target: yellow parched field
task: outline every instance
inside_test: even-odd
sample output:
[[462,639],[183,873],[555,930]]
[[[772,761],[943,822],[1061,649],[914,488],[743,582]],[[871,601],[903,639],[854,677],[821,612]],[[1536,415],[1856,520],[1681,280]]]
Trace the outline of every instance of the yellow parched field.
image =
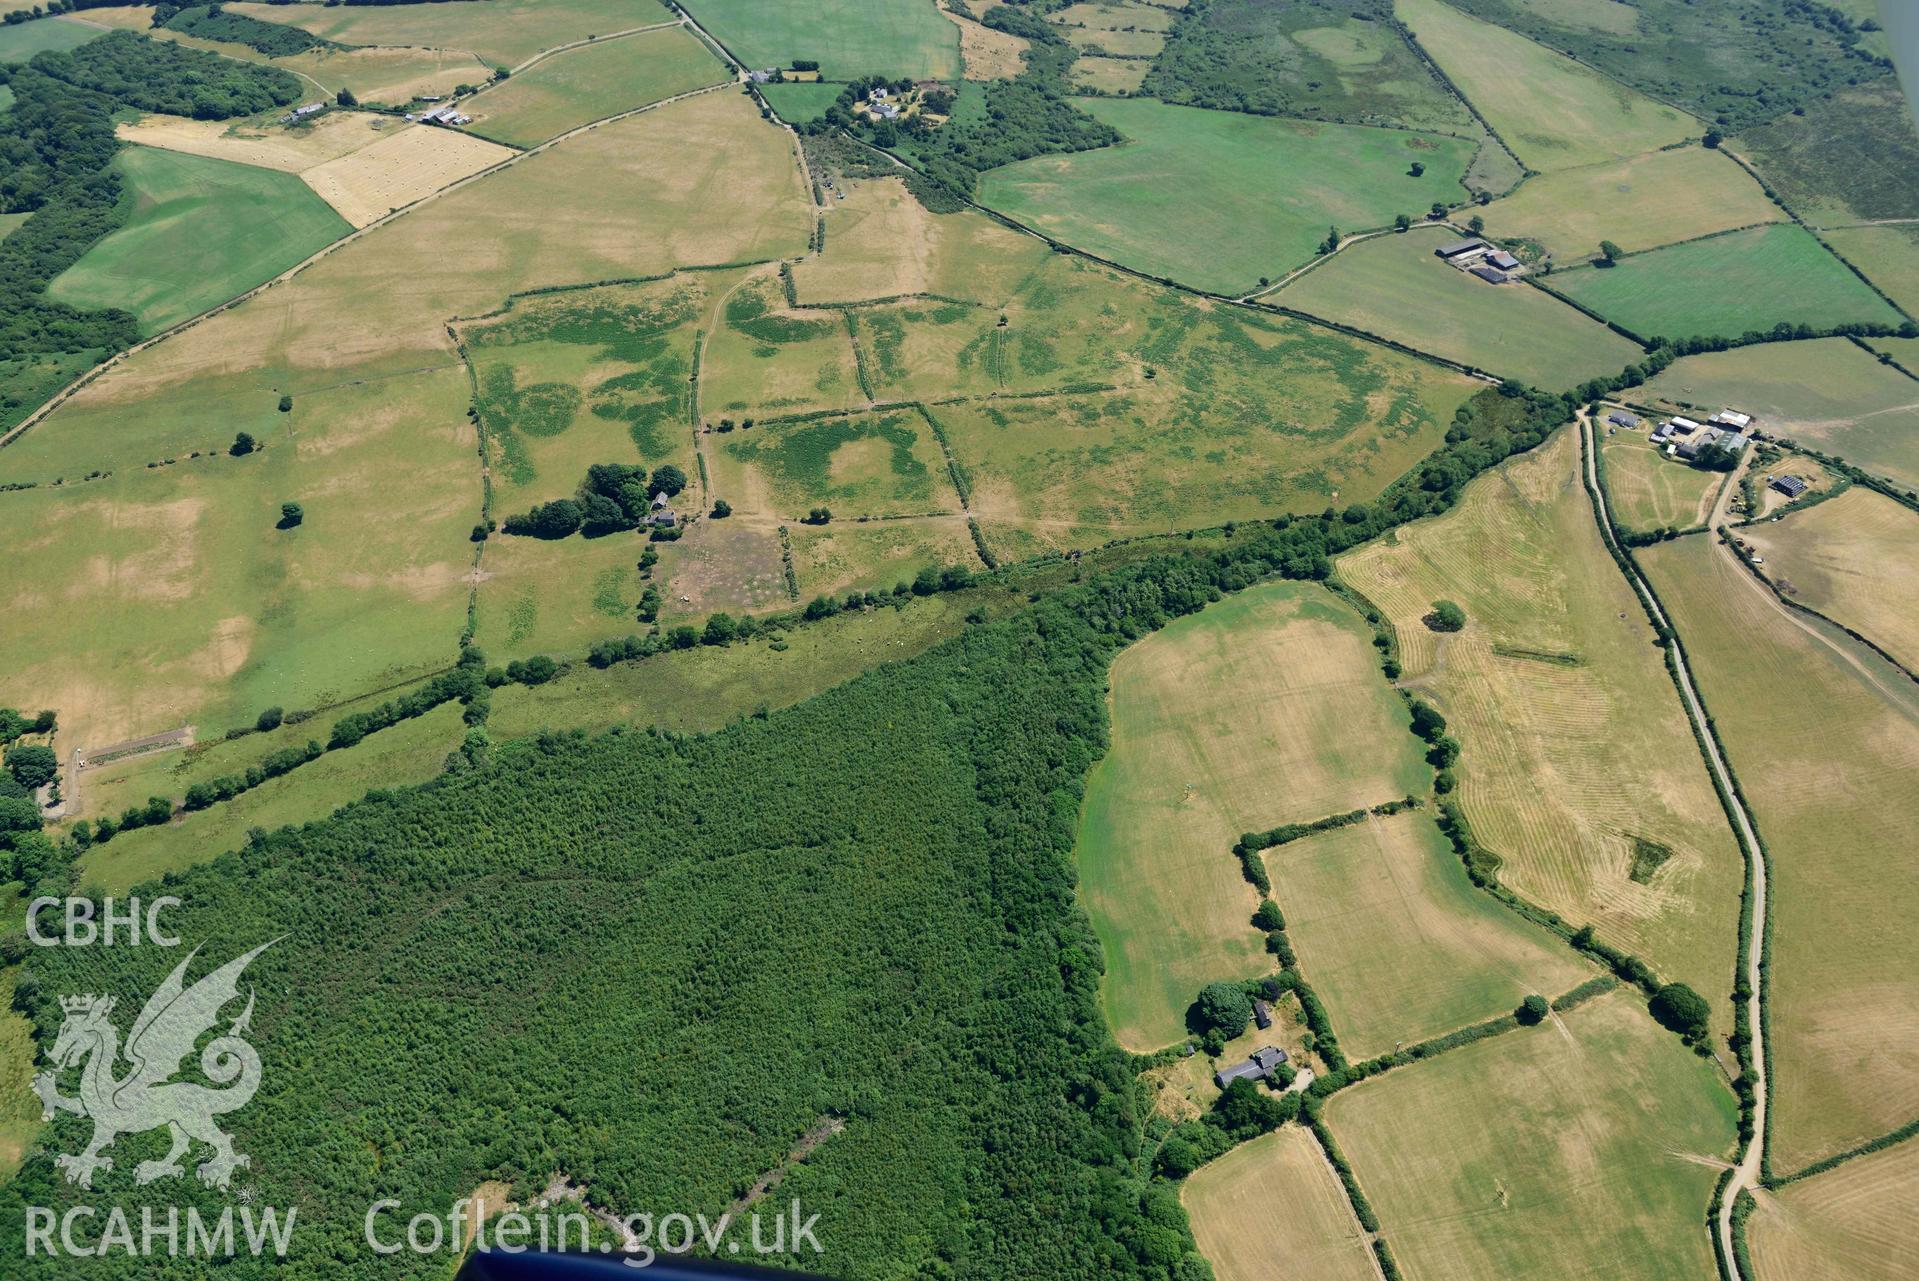
[[[514,290],[663,274],[677,265],[761,259],[800,252],[811,226],[790,143],[738,97],[709,94],[585,134],[439,199],[338,249],[292,279],[142,352],[97,379],[0,455],[3,479],[47,481],[103,468],[112,479],[9,495],[7,545],[39,549],[0,568],[0,589],[50,630],[22,641],[37,658],[0,676],[0,702],[55,706],[77,742],[98,744],[196,722],[220,732],[277,703],[290,709],[363,692],[387,678],[449,662],[465,619],[480,489],[479,458],[467,412],[473,392],[446,325],[452,317],[496,311]],[[273,529],[280,502],[302,501],[308,520],[295,532]],[[242,428],[267,445],[257,456],[233,460],[223,451]]]
[[1377,1276],[1370,1245],[1333,1170],[1309,1129],[1288,1126],[1248,1142],[1201,1168],[1186,1180],[1180,1191],[1200,1252],[1209,1260],[1219,1281],[1268,1281],[1276,1277],[1331,1281],[1373,1281]]
[[1912,1244],[1919,1236],[1919,1140],[1909,1139],[1893,1147],[1852,1161],[1802,1182],[1760,1194],[1748,1225],[1748,1239],[1757,1281],[1910,1281],[1919,1271]]
[[1787,596],[1868,637],[1910,669],[1919,669],[1919,514],[1865,487],[1855,486],[1836,498],[1776,523],[1757,524],[1739,532],[1764,557],[1764,573]]
[[231,10],[260,20],[302,27],[325,39],[348,45],[410,46],[471,51],[489,64],[513,67],[542,51],[597,35],[603,36],[672,20],[672,15],[652,0],[486,0],[442,0],[438,2],[395,5],[356,5],[237,3]]
[[448,129],[418,125],[397,131],[368,146],[302,172],[301,178],[355,227],[363,227],[394,210],[402,208],[454,182],[511,158],[516,153],[509,148]]
[[1706,536],[1661,543],[1637,553],[1676,626],[1724,748],[1771,853],[1770,1049],[1772,1062],[1769,1126],[1773,1169],[1786,1174],[1911,1122],[1919,1092],[1919,959],[1905,924],[1919,909],[1919,863],[1910,856],[1919,833],[1919,685],[1840,633],[1789,609]]
[[1012,232],[986,218],[969,213],[933,215],[895,178],[844,182],[845,200],[827,196],[825,252],[792,268],[798,299],[805,304],[822,304],[927,294],[961,298],[990,306],[1003,305],[1024,279],[1053,257],[1044,242]]
[[[1499,877],[1512,889],[1647,960],[1656,970],[1713,996],[1717,1018],[1728,1017],[1724,996],[1733,964],[1743,864],[1643,612],[1603,547],[1588,497],[1577,478],[1578,438],[1567,428],[1542,447],[1473,482],[1453,512],[1409,527],[1341,559],[1337,572],[1387,614],[1400,637],[1406,685],[1439,707],[1462,744],[1458,798],[1479,840],[1504,860]],[[1438,636],[1419,621],[1442,597],[1462,604],[1470,622],[1456,635]],[[1659,847],[1651,868],[1639,842]]]
[[238,122],[193,120],[182,117],[151,115],[117,125],[116,133],[123,141],[299,174],[381,141],[417,130],[386,116],[363,112],[329,111],[307,126],[290,126],[250,119]]
[[1260,933],[1249,924],[1259,896],[1245,880],[1231,848],[1242,832],[1321,817],[1405,796],[1422,785],[1423,767],[1401,704],[1380,676],[1368,629],[1349,607],[1316,585],[1284,583],[1252,588],[1175,622],[1122,653],[1111,673],[1112,747],[1089,777],[1077,843],[1082,896],[1106,950],[1103,1002],[1118,1041],[1140,1052],[1173,1043],[1183,1034],[1185,1009],[1210,980],[1252,977],[1270,967]]

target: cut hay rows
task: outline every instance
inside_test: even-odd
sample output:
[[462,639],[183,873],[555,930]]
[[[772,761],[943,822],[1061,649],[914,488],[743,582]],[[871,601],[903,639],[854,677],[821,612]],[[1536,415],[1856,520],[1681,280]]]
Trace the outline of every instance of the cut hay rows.
[[[1566,430],[1547,445],[1473,482],[1459,508],[1343,558],[1338,573],[1388,614],[1401,640],[1405,684],[1440,707],[1463,746],[1458,797],[1478,839],[1502,858],[1501,880],[1515,891],[1577,923],[1594,922],[1602,937],[1640,955],[1663,974],[1719,994],[1732,965],[1742,864],[1644,615],[1603,549],[1586,494],[1576,481],[1577,440]],[[1629,879],[1636,836],[1670,846],[1676,853],[1645,885]],[[1461,603],[1470,619],[1465,632],[1437,637],[1420,620],[1441,597]],[[1570,665],[1514,654],[1575,655]]]
[[356,227],[362,227],[449,184],[513,157],[512,149],[451,130],[414,125],[357,150],[301,172],[303,180]]
[[1201,1168],[1180,1189],[1200,1251],[1212,1264],[1219,1281],[1267,1281],[1275,1277],[1310,1278],[1314,1281],[1374,1281],[1377,1275],[1367,1236],[1354,1216],[1341,1185],[1309,1130],[1289,1125],[1243,1145]]
[[1771,853],[1771,1148],[1773,1169],[1787,1173],[1913,1120],[1919,1089],[1919,952],[1912,947],[1909,924],[1919,912],[1919,737],[1919,686],[1836,631],[1791,612],[1722,550],[1703,537],[1658,544],[1639,555],[1683,639],[1708,709]]
[[1910,1281],[1915,1274],[1913,1242],[1919,1239],[1919,1141],[1908,1140],[1896,1146],[1855,1160],[1822,1174],[1771,1193],[1761,1193],[1747,1229],[1757,1281]]

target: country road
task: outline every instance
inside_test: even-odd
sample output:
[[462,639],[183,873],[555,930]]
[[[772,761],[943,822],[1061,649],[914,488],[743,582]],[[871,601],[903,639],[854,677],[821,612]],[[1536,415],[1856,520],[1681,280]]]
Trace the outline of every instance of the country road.
[[[1742,1277],[1734,1250],[1732,1211],[1740,1193],[1759,1184],[1768,1102],[1761,966],[1766,932],[1768,882],[1765,861],[1754,824],[1744,802],[1734,790],[1732,778],[1709,723],[1682,648],[1675,644],[1670,650],[1687,714],[1703,747],[1708,766],[1727,801],[1752,878],[1751,929],[1744,962],[1750,1033],[1750,1058],[1754,1087],[1753,1136],[1738,1159],[1714,1218],[1720,1253],[1731,1281],[1752,1281]],[[1618,545],[1597,468],[1597,440],[1590,417],[1582,409],[1578,419],[1582,439],[1586,485],[1597,510],[1603,539],[1628,567],[1633,564]],[[1635,567],[1626,569],[1629,579],[1653,619],[1669,633],[1674,630],[1653,592]],[[1737,482],[1737,475],[1729,479],[1713,512],[1715,520],[1723,515],[1724,507]]]

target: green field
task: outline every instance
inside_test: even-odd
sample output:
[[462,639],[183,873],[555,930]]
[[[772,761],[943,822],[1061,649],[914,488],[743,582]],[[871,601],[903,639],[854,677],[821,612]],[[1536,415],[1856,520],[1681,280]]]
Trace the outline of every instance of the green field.
[[605,41],[557,54],[466,101],[461,108],[475,118],[468,131],[510,145],[531,146],[585,123],[727,79],[727,72],[698,39],[679,27]]
[[1621,527],[1638,532],[1669,528],[1688,529],[1704,524],[1726,475],[1694,467],[1680,459],[1672,458],[1648,442],[1649,422],[1636,431],[1621,431],[1602,440],[1603,476],[1612,516]]
[[910,410],[823,418],[786,424],[765,424],[724,436],[709,454],[713,484],[741,513],[761,511],[796,521],[814,504],[828,505],[839,519],[960,511],[960,503],[936,440],[920,414]]
[[806,123],[820,118],[835,102],[845,86],[837,83],[815,81],[810,83],[792,82],[770,83],[758,87],[768,103],[784,119],[793,123]]
[[1406,1275],[1433,1281],[1474,1278],[1567,1277],[1635,1281],[1712,1276],[1713,1255],[1704,1221],[1721,1161],[1730,1153],[1735,1131],[1735,1101],[1714,1066],[1695,1057],[1647,1016],[1643,998],[1628,990],[1595,1000],[1545,1024],[1484,1040],[1342,1091],[1326,1104],[1325,1117],[1378,1214],[1384,1234]]
[[796,58],[818,61],[823,78],[843,81],[862,76],[956,79],[961,75],[959,29],[923,0],[820,0],[815,4],[771,3],[767,0],[694,0],[687,7],[696,19],[749,67],[790,67]]
[[1841,634],[1788,609],[1709,537],[1664,542],[1638,553],[1678,630],[1725,749],[1770,852],[1770,1145],[1773,1170],[1786,1174],[1912,1121],[1919,1069],[1919,963],[1902,924],[1919,910],[1919,864],[1908,857],[1919,829],[1919,791],[1911,784],[1919,753],[1919,686]]
[[1919,313],[1919,227],[1907,225],[1834,228],[1820,233],[1833,249],[1860,270],[1908,314]]
[[1643,394],[1675,407],[1714,411],[1727,405],[1756,415],[1760,431],[1794,440],[1919,489],[1919,384],[1843,338],[1781,344],[1768,344],[1682,358],[1648,383]]
[[1185,1011],[1207,981],[1251,977],[1269,968],[1261,934],[1249,924],[1259,896],[1245,880],[1231,848],[1242,832],[1309,820],[1405,796],[1423,787],[1425,771],[1403,707],[1379,674],[1367,627],[1348,607],[1315,585],[1276,584],[1254,588],[1171,625],[1120,655],[1111,677],[1112,747],[1088,778],[1077,843],[1081,894],[1106,951],[1103,1003],[1117,1039],[1130,1050],[1146,1051],[1174,1042],[1185,1032]]
[[154,332],[191,317],[277,275],[350,230],[349,224],[295,175],[205,157],[134,146],[117,156],[129,211],[125,225],[102,239],[48,287],[51,297],[79,308],[120,306],[137,314],[144,332]]
[[18,63],[27,61],[40,52],[70,50],[107,33],[103,28],[72,19],[52,17],[17,24],[0,26],[0,63]]
[[1554,996],[1593,976],[1590,968],[1558,940],[1527,922],[1472,885],[1461,861],[1427,812],[1409,812],[1311,836],[1271,851],[1265,859],[1302,971],[1325,1002],[1347,1056],[1359,1060],[1508,1012],[1531,992]]
[[[1082,99],[1077,105],[1120,131],[1128,141],[1099,150],[1030,159],[982,174],[979,200],[1075,246],[1157,276],[1224,293],[1245,292],[1309,260],[1331,223],[1347,231],[1389,224],[1398,212],[1420,215],[1436,200],[1455,204],[1466,195],[1459,182],[1473,155],[1473,144],[1463,139],[1416,132],[1266,118],[1137,100]],[[1414,162],[1424,164],[1423,177],[1409,176]]]
[[[1588,496],[1577,479],[1579,445],[1570,427],[1533,453],[1515,458],[1470,484],[1457,508],[1340,558],[1337,573],[1382,610],[1398,634],[1405,685],[1441,710],[1462,747],[1456,796],[1480,844],[1498,858],[1501,883],[1647,961],[1654,969],[1714,997],[1715,1015],[1726,1016],[1725,979],[1735,960],[1738,898],[1745,869],[1642,610],[1601,540]],[[1442,597],[1461,604],[1469,622],[1459,634],[1436,635],[1420,619]],[[1634,876],[1640,839],[1669,852],[1663,864]],[[1658,761],[1656,785],[1647,784],[1647,761]]]
[[1691,117],[1519,35],[1469,17],[1439,0],[1396,0],[1395,15],[1413,31],[1423,47],[1526,164],[1543,172],[1607,162],[1657,149],[1703,132],[1703,126]]
[[1487,235],[1501,241],[1519,236],[1538,243],[1562,267],[1600,255],[1600,242],[1610,240],[1629,253],[1754,224],[1781,221],[1786,217],[1747,172],[1727,156],[1700,146],[1652,153],[1613,163],[1551,173],[1532,178],[1513,194],[1483,208]]
[[1640,348],[1559,301],[1519,282],[1493,286],[1438,260],[1432,249],[1459,234],[1446,228],[1424,228],[1402,235],[1385,235],[1350,246],[1270,297],[1271,301],[1508,377],[1552,389],[1570,388],[1596,375],[1615,373],[1640,355]]
[[1643,337],[1739,336],[1750,331],[1768,331],[1780,323],[1826,328],[1853,323],[1901,324],[1903,318],[1799,226],[1775,225],[1718,236],[1628,257],[1611,269],[1582,268],[1553,275],[1552,287]]

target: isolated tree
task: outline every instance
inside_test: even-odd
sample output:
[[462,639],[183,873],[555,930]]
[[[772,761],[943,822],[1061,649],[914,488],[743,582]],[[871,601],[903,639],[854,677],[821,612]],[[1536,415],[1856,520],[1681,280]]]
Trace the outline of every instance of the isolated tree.
[[293,398],[291,394],[282,394],[279,399],[278,406],[279,411],[283,413],[290,412],[293,406]]
[[1443,202],[1436,201],[1430,206],[1428,218],[1435,221],[1445,218],[1448,212],[1448,208]]
[[303,506],[297,502],[286,502],[281,505],[281,517],[275,528],[289,529],[302,525],[304,518]]
[[1543,1021],[1551,1009],[1544,996],[1533,994],[1526,997],[1513,1013],[1517,1021],[1523,1025],[1535,1025]]
[[1337,250],[1340,242],[1340,234],[1337,226],[1329,226],[1328,235],[1319,247],[1319,253],[1328,254]]
[[1670,983],[1660,988],[1649,1003],[1649,1011],[1659,1023],[1678,1034],[1689,1044],[1699,1041],[1707,1034],[1710,1014],[1709,1003],[1699,994],[1685,983]]
[[1203,988],[1196,1003],[1199,1017],[1203,1026],[1221,1033],[1230,1039],[1244,1031],[1252,1017],[1251,1002],[1240,985],[1225,981],[1216,981]]
[[1422,177],[1425,171],[1425,165],[1419,161],[1413,161],[1408,172],[1410,176],[1416,178]]
[[1615,265],[1623,255],[1623,251],[1616,243],[1609,240],[1602,240],[1600,244],[1599,261],[1601,265],[1609,267]]
[[1475,214],[1468,220],[1468,228],[1475,235],[1483,234],[1485,227],[1485,221],[1481,215]]
[[1403,212],[1395,216],[1394,225],[1397,232],[1406,232],[1411,226],[1411,217]]
[[346,109],[358,106],[358,99],[349,88],[342,87],[336,93],[336,104]]
[[1432,611],[1425,615],[1423,621],[1428,628],[1437,632],[1459,632],[1466,625],[1467,617],[1462,607],[1449,600],[1435,600]]
[[809,510],[808,516],[804,517],[802,523],[814,525],[824,525],[830,523],[832,514],[829,508],[822,506],[817,506]]
[[244,456],[254,451],[256,447],[255,437],[244,431],[237,433],[228,451],[230,455],[235,457]]
[[715,499],[711,513],[714,519],[720,519],[732,515],[732,509],[729,503],[723,499]]

